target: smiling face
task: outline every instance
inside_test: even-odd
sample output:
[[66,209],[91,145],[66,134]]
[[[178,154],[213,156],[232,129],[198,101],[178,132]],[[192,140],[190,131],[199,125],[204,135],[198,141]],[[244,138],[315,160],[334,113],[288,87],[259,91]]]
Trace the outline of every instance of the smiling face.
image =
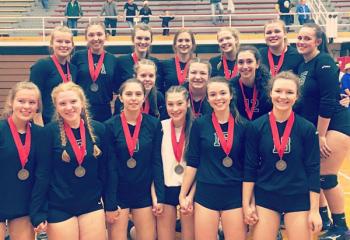
[[209,70],[207,65],[203,63],[194,62],[190,64],[188,76],[189,80],[189,84],[191,91],[196,90],[201,90],[205,89],[209,78]]
[[169,117],[175,122],[173,123],[180,123],[185,121],[186,117],[187,109],[188,111],[189,102],[185,97],[184,92],[172,92],[167,94],[166,101],[166,106]]
[[83,103],[81,98],[76,91],[70,90],[66,90],[68,91],[62,91],[57,93],[55,100],[55,104],[56,110],[60,117],[71,126],[79,124],[83,107]]
[[235,54],[237,50],[237,39],[233,36],[232,32],[231,32],[227,30],[223,30],[223,31],[218,32],[217,36],[217,40],[221,51],[224,53],[231,53]]
[[140,64],[137,70],[136,77],[138,80],[142,82],[147,92],[148,92],[155,86],[156,76],[156,71],[155,66],[151,65],[144,64]]
[[232,95],[229,88],[229,85],[225,83],[221,82],[210,82],[207,87],[207,91],[208,101],[211,107],[213,108],[214,112],[218,112],[229,111],[230,109],[230,102],[233,96]]
[[136,29],[135,32],[135,36],[134,34],[133,40],[135,52],[136,52],[142,55],[147,53],[148,52],[151,45],[152,40],[152,36],[150,31],[146,30]]
[[73,37],[71,33],[69,32],[60,31],[56,30],[53,34],[51,40],[50,46],[55,56],[60,59],[67,59],[70,55],[73,49]]
[[126,83],[122,90],[120,94],[120,100],[123,104],[124,108],[124,111],[134,112],[138,112],[141,108],[145,98],[145,94],[142,87],[139,83],[133,82],[128,82],[130,83]]
[[274,23],[267,24],[265,28],[264,33],[265,41],[268,46],[272,48],[278,48],[284,46],[284,43],[287,36],[285,31],[284,28],[283,23],[277,22],[272,22]]
[[237,61],[238,71],[240,74],[242,80],[250,80],[255,79],[255,73],[258,68],[259,68],[259,64],[256,59],[254,55],[251,51],[240,51],[237,57]]
[[104,28],[100,25],[95,24],[97,25],[92,25],[87,28],[86,34],[86,38],[88,45],[91,49],[93,53],[100,53],[103,49],[106,40],[106,36]]
[[270,95],[273,106],[274,109],[280,111],[290,111],[295,103],[298,97],[297,85],[296,84],[293,80],[287,79],[283,79],[279,78],[274,81]]
[[14,121],[22,122],[26,122],[33,119],[34,115],[35,115],[39,108],[39,96],[37,91],[30,89],[24,89],[17,91],[17,92],[11,104],[12,110],[12,117]]
[[181,32],[177,37],[174,48],[176,53],[181,54],[187,54],[192,53],[193,48],[193,44],[192,39],[190,33],[186,32]]
[[315,29],[314,29],[310,27],[302,27],[299,31],[298,35],[297,36],[297,42],[296,44],[298,52],[305,57],[312,55],[317,51],[318,51],[318,46],[322,43],[322,39],[317,39]]

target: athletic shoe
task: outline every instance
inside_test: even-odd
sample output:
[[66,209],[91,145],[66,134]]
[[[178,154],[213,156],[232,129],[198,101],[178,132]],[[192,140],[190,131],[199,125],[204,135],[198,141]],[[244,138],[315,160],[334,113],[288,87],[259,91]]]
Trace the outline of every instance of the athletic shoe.
[[347,228],[334,225],[330,228],[330,229],[321,235],[319,236],[319,240],[346,240],[346,233],[348,229]]
[[219,229],[218,232],[218,238],[216,239],[220,240],[224,240],[224,234],[223,230]]
[[283,238],[281,230],[279,228],[276,240],[283,240]]
[[332,222],[328,217],[328,220],[322,222],[322,231],[326,231],[330,229],[332,226]]

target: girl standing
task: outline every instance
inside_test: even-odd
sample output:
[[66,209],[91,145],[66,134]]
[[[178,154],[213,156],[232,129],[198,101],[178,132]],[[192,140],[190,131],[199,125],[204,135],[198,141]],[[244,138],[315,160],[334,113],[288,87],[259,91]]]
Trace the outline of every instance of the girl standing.
[[77,51],[72,58],[72,62],[78,69],[77,79],[76,83],[82,87],[90,104],[90,110],[93,119],[102,122],[111,117],[111,105],[110,103],[113,97],[113,92],[117,92],[117,81],[116,77],[117,73],[116,64],[116,59],[113,54],[111,54],[104,50],[104,46],[106,39],[106,35],[105,26],[100,22],[91,22],[87,27],[85,31],[85,38],[89,48],[86,50]]
[[312,240],[311,232],[318,233],[322,227],[322,223],[318,209],[319,193],[320,189],[319,182],[319,148],[316,129],[312,124],[294,113],[292,108],[300,94],[298,77],[289,72],[282,72],[270,80],[269,87],[273,108],[271,112],[252,122],[247,131],[245,158],[243,192],[243,207],[246,224],[254,225],[253,239],[276,239],[281,215],[283,212],[288,239],[294,240]]
[[[147,114],[143,114],[141,109],[145,98],[145,89],[143,84],[137,79],[130,79],[123,83],[119,90],[120,100],[123,104],[123,112],[119,115],[114,116],[106,122],[109,133],[110,152],[109,167],[109,180],[106,199],[108,207],[107,209],[108,235],[110,239],[117,239],[126,240],[129,215],[131,212],[136,230],[136,235],[139,239],[152,240],[156,239],[156,223],[153,213],[158,216],[163,212],[164,194],[164,186],[163,169],[161,157],[161,143],[162,139],[161,124],[159,120]],[[154,185],[155,190],[155,194],[151,195],[151,186]]]
[[106,156],[105,129],[102,124],[91,119],[87,107],[87,101],[83,91],[78,85],[68,81],[55,87],[52,93],[52,100],[56,109],[56,120],[45,126],[46,138],[42,143],[41,151],[46,158],[38,164],[38,172],[32,196],[31,213],[33,225],[40,229],[47,223],[47,232],[49,240],[70,239],[74,240],[83,239],[105,240],[105,216],[101,199],[106,176]]
[[222,225],[225,239],[245,239],[246,235],[246,227],[243,220],[242,203],[243,157],[243,147],[245,128],[234,105],[234,96],[233,91],[226,79],[222,77],[216,77],[209,80],[207,89],[208,101],[213,109],[213,113],[205,115],[195,120],[192,126],[191,131],[187,155],[187,164],[179,198],[181,207],[186,211],[191,205],[191,199],[189,199],[188,193],[196,176],[196,190],[194,198],[195,204],[194,210],[195,228],[195,239],[202,240],[212,240],[217,239],[218,226],[220,218]]
[[212,67],[212,77],[217,76],[224,76],[228,81],[234,77],[238,74],[238,69],[236,63],[236,59],[237,51],[239,48],[239,33],[236,29],[232,28],[225,27],[220,29],[217,33],[217,40],[221,53],[221,55],[214,57],[212,57],[209,61]]
[[[184,158],[184,151],[189,142],[189,134],[192,122],[192,115],[190,107],[189,93],[183,86],[171,86],[166,93],[166,106],[170,119],[162,120],[163,134],[162,146],[161,148],[163,164],[165,187],[165,193],[164,210],[162,215],[157,217],[157,236],[159,240],[175,240],[175,231],[177,215],[177,207],[179,204],[179,195],[183,177],[184,170],[186,166],[186,162]],[[181,212],[181,239],[194,239],[193,218],[193,214],[186,214],[186,212]],[[193,199],[194,190],[193,186],[189,197]]]
[[51,98],[51,93],[54,87],[63,82],[74,81],[76,80],[76,75],[77,71],[75,66],[68,61],[74,46],[72,33],[70,29],[64,26],[58,26],[51,32],[50,46],[51,56],[37,61],[30,69],[30,76],[29,80],[37,85],[42,94],[43,108],[43,113],[37,115],[35,119],[34,118],[35,123],[42,125],[48,123],[52,120],[54,109]]
[[41,141],[45,141],[43,137],[42,129],[38,126],[31,123],[36,113],[41,111],[41,98],[39,89],[33,83],[27,82],[19,82],[9,92],[0,123],[0,152],[1,156],[0,165],[1,194],[0,221],[0,239],[5,239],[6,227],[6,220],[8,223],[9,231],[11,239],[34,239],[34,231],[29,218],[29,208],[34,181],[36,173],[36,167],[41,156],[39,149]]
[[173,49],[175,56],[167,60],[162,61],[163,76],[162,81],[159,86],[159,87],[164,94],[171,86],[176,85],[181,85],[185,83],[188,77],[189,63],[192,58],[195,51],[196,47],[195,35],[191,31],[186,29],[182,29],[177,32],[174,37],[173,42]]

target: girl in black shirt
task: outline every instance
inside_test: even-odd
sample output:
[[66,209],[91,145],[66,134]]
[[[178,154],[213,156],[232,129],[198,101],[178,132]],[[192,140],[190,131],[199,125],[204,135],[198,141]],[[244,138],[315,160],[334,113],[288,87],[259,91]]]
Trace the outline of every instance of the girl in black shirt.
[[280,214],[285,213],[284,218],[288,240],[311,239],[310,231],[316,233],[322,229],[322,222],[318,208],[320,187],[319,176],[320,163],[319,158],[319,148],[316,129],[312,124],[293,112],[292,108],[300,94],[298,77],[288,72],[282,72],[271,79],[269,83],[270,95],[273,106],[272,111],[253,121],[248,128],[246,136],[243,193],[243,207],[246,224],[254,225],[253,239],[276,239],[280,218]]
[[151,27],[146,24],[142,23],[134,26],[132,33],[131,38],[133,45],[133,52],[129,54],[117,57],[117,88],[118,90],[122,83],[129,79],[134,77],[134,66],[139,60],[144,59],[149,59],[155,62],[158,71],[157,72],[156,84],[162,82],[161,78],[162,76],[162,70],[158,59],[154,57],[150,56],[150,52],[151,46],[153,39],[153,35]]
[[256,48],[252,46],[244,46],[239,49],[237,55],[237,66],[239,75],[234,78],[230,81],[231,84],[235,90],[237,97],[237,108],[241,116],[242,116],[249,120],[253,120],[265,114],[271,110],[271,105],[268,99],[266,92],[267,83],[270,76],[265,67],[261,62],[261,56]]
[[243,221],[242,202],[242,192],[244,144],[245,126],[239,116],[238,112],[235,108],[233,91],[226,79],[222,77],[215,77],[209,80],[207,90],[208,100],[213,110],[213,114],[207,114],[195,120],[192,125],[188,147],[186,156],[187,164],[179,198],[181,207],[185,212],[191,205],[191,200],[188,195],[191,186],[196,178],[196,190],[194,198],[195,239],[202,240],[216,240],[217,236],[219,221],[221,218],[225,238],[232,239],[242,240],[246,238],[246,226]]
[[[142,59],[134,66],[135,78],[142,82],[146,90],[146,98],[143,104],[142,108],[142,112],[146,114],[150,114],[151,115],[162,120],[167,117],[165,106],[165,102],[163,94],[159,91],[158,91],[156,85],[155,87],[157,69],[156,64],[151,60],[146,59]],[[115,102],[114,111],[114,115],[120,114],[123,108],[123,106],[118,97]]]
[[319,137],[321,158],[321,187],[329,205],[332,214],[333,226],[330,230],[320,237],[320,239],[327,239],[339,235],[343,237],[348,228],[346,224],[344,210],[344,198],[342,190],[337,184],[337,174],[350,148],[350,112],[339,104],[339,85],[338,78],[339,70],[331,56],[325,51],[327,42],[326,36],[318,25],[311,23],[306,23],[299,31],[297,38],[297,46],[298,52],[303,56],[304,61],[299,68],[299,74],[301,81],[302,88],[301,93],[302,97],[296,108],[298,113],[310,121],[316,126],[319,133]]
[[91,22],[87,27],[85,33],[88,49],[86,50],[77,51],[72,58],[72,62],[78,69],[78,73],[76,83],[83,88],[90,105],[90,110],[93,119],[101,122],[106,120],[111,117],[111,105],[110,103],[113,97],[113,92],[117,92],[116,65],[116,59],[113,54],[108,53],[104,50],[104,46],[106,39],[106,33],[104,24],[100,22]]
[[[135,225],[137,236],[142,236],[142,239],[155,239],[156,235],[156,223],[154,215],[159,215],[163,212],[164,194],[164,184],[163,169],[161,155],[161,143],[162,139],[161,124],[158,119],[148,114],[142,114],[141,108],[145,97],[145,89],[143,84],[137,79],[131,79],[124,82],[119,90],[120,95],[119,97],[123,105],[123,112],[119,115],[114,116],[105,123],[109,133],[108,141],[110,145],[109,164],[108,168],[109,176],[108,186],[106,194],[106,201],[108,205],[107,211],[108,231],[109,239],[127,239],[127,227],[129,212],[133,215],[133,221]],[[151,194],[152,185],[153,185],[155,194]]]
[[206,94],[207,90],[207,84],[210,77],[211,71],[211,66],[209,62],[198,58],[194,58],[196,59],[191,60],[189,64],[189,70],[188,75],[189,81],[183,85],[188,89],[190,96],[190,104],[194,118],[196,118],[208,113],[212,113],[212,109],[208,103]]
[[29,216],[29,208],[34,181],[36,173],[36,167],[41,156],[40,152],[41,142],[46,140],[43,137],[42,128],[30,122],[37,112],[41,112],[41,101],[40,92],[37,86],[29,82],[19,82],[9,92],[0,123],[0,153],[1,157],[0,164],[0,225],[0,239],[5,239],[6,227],[6,220],[8,223],[9,231],[11,239],[34,239],[34,233]]
[[233,28],[225,27],[220,29],[217,33],[217,40],[221,51],[221,55],[214,57],[212,57],[209,61],[212,67],[212,77],[217,76],[224,76],[228,80],[234,77],[238,74],[236,63],[236,59],[237,51],[239,47],[239,32]]
[[58,26],[51,32],[50,46],[51,56],[37,61],[31,68],[29,80],[37,85],[42,94],[43,108],[43,113],[36,116],[34,120],[36,124],[43,125],[48,123],[52,120],[54,109],[51,98],[51,93],[54,87],[63,82],[71,81],[75,81],[77,71],[75,66],[68,61],[74,46],[72,32],[67,26]]
[[259,49],[262,57],[261,60],[262,64],[266,65],[270,71],[270,74],[273,76],[282,71],[291,71],[297,75],[298,67],[303,60],[302,56],[297,52],[297,50],[288,44],[287,33],[285,24],[282,20],[276,19],[272,20],[265,24],[264,29],[264,34],[265,40],[267,47]]
[[159,85],[160,90],[164,93],[173,85],[182,85],[188,78],[188,73],[189,63],[193,56],[196,46],[195,36],[194,33],[187,29],[182,29],[177,31],[174,37],[173,42],[173,49],[175,56],[169,59],[161,61],[163,73],[162,81]]
[[[56,120],[45,126],[45,140],[41,142],[41,153],[46,157],[38,164],[31,206],[31,218],[33,226],[38,226],[39,230],[48,221],[47,232],[48,238],[53,240],[70,239],[81,239],[88,235],[90,239],[105,240],[105,216],[101,199],[106,181],[106,154],[105,129],[104,125],[91,119],[87,107],[87,101],[83,91],[78,85],[68,81],[55,87],[52,93],[52,98],[56,111]],[[105,208],[111,207],[105,202]]]

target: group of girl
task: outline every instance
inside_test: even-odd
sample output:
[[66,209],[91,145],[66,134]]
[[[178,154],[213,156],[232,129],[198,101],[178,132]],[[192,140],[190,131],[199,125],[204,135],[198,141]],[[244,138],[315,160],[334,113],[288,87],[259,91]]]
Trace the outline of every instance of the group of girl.
[[[288,44],[285,25],[279,20],[266,23],[264,30],[267,47],[259,51],[253,46],[239,46],[239,33],[230,28],[220,29],[216,37],[222,54],[207,61],[193,57],[196,45],[194,35],[188,30],[180,30],[174,37],[174,57],[163,62],[151,57],[149,52],[153,36],[148,25],[136,25],[132,35],[133,53],[116,58],[104,49],[106,36],[103,24],[93,22],[86,29],[87,50],[77,51],[69,62],[74,45],[71,30],[60,26],[52,32],[51,43],[52,55],[35,63],[31,69],[30,82],[20,82],[10,91],[1,121],[0,152],[4,157],[1,163],[1,178],[0,239],[4,237],[7,220],[11,239],[33,239],[35,232],[47,231],[50,240],[72,239],[127,239],[128,224],[131,213],[137,239],[175,239],[176,218],[180,215],[182,239],[215,240],[220,224],[226,239],[247,239],[247,224],[254,239],[276,239],[281,214],[284,214],[288,239],[311,239],[312,233],[318,233],[328,218],[327,202],[331,213],[333,224],[319,239],[324,239],[347,232],[344,211],[344,198],[337,181],[337,173],[350,148],[350,114],[341,105],[348,104],[348,99],[339,99],[338,69],[330,55],[321,49],[326,43],[323,32],[316,24],[305,24],[298,33],[296,50]],[[110,103],[117,94],[113,117]]]

